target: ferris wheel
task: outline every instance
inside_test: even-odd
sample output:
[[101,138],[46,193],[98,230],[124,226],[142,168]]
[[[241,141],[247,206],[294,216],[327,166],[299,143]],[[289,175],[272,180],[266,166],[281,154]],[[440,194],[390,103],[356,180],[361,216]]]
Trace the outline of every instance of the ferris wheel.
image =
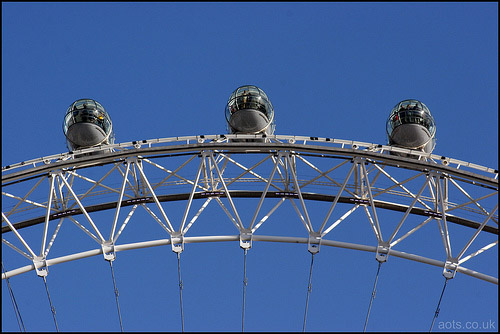
[[[243,250],[243,304],[235,306],[241,309],[241,329],[245,330],[245,314],[247,278],[247,258],[258,244],[303,246],[310,255],[305,307],[300,329],[305,330],[312,285],[314,262],[325,249],[342,249],[372,254],[378,266],[368,310],[360,329],[366,330],[380,270],[393,258],[440,268],[444,279],[442,298],[447,282],[459,274],[498,285],[497,266],[487,255],[495,251],[498,241],[498,170],[451,158],[433,154],[435,126],[426,106],[417,100],[406,100],[395,106],[388,122],[388,135],[398,129],[387,145],[337,139],[274,134],[274,111],[265,93],[254,85],[237,88],[230,98],[225,111],[230,133],[223,135],[205,135],[165,138],[116,143],[109,116],[98,102],[88,99],[77,101],[68,109],[64,131],[67,136],[69,152],[40,158],[2,167],[2,247],[3,281],[34,273],[43,279],[55,327],[59,331],[56,309],[50,294],[56,287],[50,284],[50,272],[63,264],[78,263],[90,258],[101,258],[108,262],[111,270],[120,327],[124,329],[113,262],[128,253],[162,246],[170,248],[176,256],[175,271],[178,281],[178,302],[180,321],[164,330],[185,330],[182,260],[193,244],[229,244]],[[401,130],[403,125],[409,128],[419,125],[419,133],[412,136]],[[17,317],[22,317],[13,298]],[[70,126],[85,123],[81,130]],[[484,257],[489,261],[486,265],[478,261]],[[414,143],[405,146],[397,140]]]

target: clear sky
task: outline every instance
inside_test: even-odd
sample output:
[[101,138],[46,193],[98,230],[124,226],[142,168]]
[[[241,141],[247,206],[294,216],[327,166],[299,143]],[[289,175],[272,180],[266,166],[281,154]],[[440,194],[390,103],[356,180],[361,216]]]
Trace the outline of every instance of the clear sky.
[[[67,151],[61,125],[66,108],[77,99],[87,97],[98,100],[112,116],[117,142],[178,136],[227,133],[223,110],[230,93],[241,84],[256,84],[268,94],[275,108],[276,134],[326,137],[386,144],[385,122],[394,104],[411,97],[428,105],[437,123],[437,143],[434,153],[498,169],[498,2],[391,3],[282,2],[229,3],[134,3],[26,3],[2,2],[2,166]],[[254,244],[248,255],[248,279],[245,329],[249,331],[302,331],[310,258],[306,245]],[[237,243],[187,245],[182,255],[182,264],[185,329],[189,331],[241,331],[242,252]],[[362,331],[377,266],[373,253],[323,247],[316,257],[307,324],[307,331]],[[176,256],[166,247],[120,253],[114,264],[125,331],[180,331]],[[368,331],[428,331],[443,284],[442,269],[392,257],[382,267]],[[61,331],[120,331],[108,264],[99,257],[54,266],[47,278]],[[495,322],[494,328],[482,329],[498,331],[498,286],[459,273],[448,285],[437,322]],[[54,331],[54,327],[42,280],[31,272],[10,279],[27,331]],[[4,280],[2,284],[2,331],[15,331],[19,329]],[[498,248],[493,249],[487,272],[498,278]],[[6,269],[15,266],[2,256]]]

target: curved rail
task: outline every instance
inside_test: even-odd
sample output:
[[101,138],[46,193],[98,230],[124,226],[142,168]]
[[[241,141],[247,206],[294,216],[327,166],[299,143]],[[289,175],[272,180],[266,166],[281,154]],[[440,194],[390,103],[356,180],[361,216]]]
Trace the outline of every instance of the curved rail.
[[[114,248],[115,252],[162,246],[171,245],[171,239],[162,239],[158,240],[119,245]],[[95,249],[79,253],[47,260],[45,265],[50,266],[76,260],[103,254],[103,249]],[[188,237],[184,237],[184,243],[225,242],[237,242],[241,239],[239,235],[230,235],[228,236],[210,236]],[[321,240],[320,245],[377,253],[377,247],[373,246],[349,243],[331,240]],[[264,235],[254,235],[253,241],[288,243],[308,244],[309,238],[297,237],[271,236]],[[445,262],[431,259],[424,257],[394,250],[391,250],[389,255],[439,267],[445,266]],[[498,278],[487,275],[462,267],[458,267],[456,271],[498,285]],[[2,274],[2,279],[7,278],[34,270],[36,265],[29,265]]]
[[337,139],[322,137],[314,137],[287,135],[255,135],[228,134],[224,135],[209,135],[183,136],[134,141],[95,147],[37,158],[1,167],[3,173],[12,169],[37,167],[39,165],[46,165],[55,162],[73,159],[77,156],[91,153],[115,151],[140,148],[144,146],[150,148],[159,145],[169,145],[173,143],[191,144],[192,143],[218,143],[227,142],[231,140],[240,139],[248,140],[264,138],[269,143],[288,143],[292,144],[301,142],[304,146],[311,142],[316,145],[337,147],[342,148],[352,148],[358,150],[383,153],[401,153],[415,156],[420,160],[427,160],[453,167],[457,169],[464,168],[472,169],[476,172],[483,172],[492,178],[498,179],[498,169],[491,168],[453,158],[392,146],[349,140]]

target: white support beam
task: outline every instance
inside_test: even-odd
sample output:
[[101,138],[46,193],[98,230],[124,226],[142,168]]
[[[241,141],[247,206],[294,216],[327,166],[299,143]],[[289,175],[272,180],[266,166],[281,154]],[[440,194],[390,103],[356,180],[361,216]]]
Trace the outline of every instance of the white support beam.
[[479,251],[474,252],[463,258],[458,262],[459,265],[476,256],[493,247],[497,245],[498,245],[498,240],[485,246],[478,250]]
[[25,247],[31,255],[32,259],[36,257],[36,255],[19,233],[14,227],[2,211],[2,217],[6,222],[10,228]]
[[[411,197],[415,198],[416,196],[410,191],[405,187],[402,185],[404,184],[415,179],[416,178],[426,174],[424,173],[419,173],[407,179],[402,182],[397,181],[397,180],[385,171],[375,164],[373,165],[378,169],[387,177],[393,182],[395,183],[394,185],[374,194],[374,198],[393,189],[397,187],[399,187]],[[421,204],[429,210],[431,210],[431,208],[424,202],[419,199],[419,203]]]
[[25,257],[29,260],[32,260],[32,257],[25,252],[21,250],[5,239],[2,238],[2,242],[15,251]]
[[[59,211],[63,211],[65,207],[65,202],[63,193],[62,188],[64,188],[64,184],[58,179],[56,179],[56,183],[55,188],[56,188],[55,192],[54,205],[55,210]],[[66,179],[70,177],[69,173],[66,175],[62,175],[62,177],[66,177]],[[59,194],[59,198],[58,200],[58,196]]]
[[132,208],[124,221],[121,226],[118,232],[115,236],[112,241],[114,245],[116,243],[118,238],[121,234],[125,228],[133,214],[138,206],[138,204],[134,204]]
[[[103,184],[101,183],[120,165],[118,164],[114,164],[116,165],[112,168],[103,176],[97,181],[91,179],[81,175],[73,171],[66,171],[66,173],[71,174],[73,178],[76,177],[93,184],[93,186],[88,189],[85,193],[80,196],[81,201],[82,200],[94,189],[99,186],[111,191],[111,192],[115,192],[118,193],[118,191],[117,190]],[[71,209],[77,204],[75,203],[70,207],[67,209]],[[72,187],[73,183],[73,179],[70,185]],[[67,184],[67,181],[64,183]]]
[[404,215],[395,229],[387,241],[390,245],[399,230],[406,219],[415,205],[417,201],[420,197],[425,188],[428,186],[430,176],[427,176],[424,183],[417,194],[414,198],[411,204],[407,209]]
[[[297,155],[298,160],[299,159],[309,166],[313,169],[320,174],[314,178],[302,184],[301,187],[302,188],[312,183],[318,179],[322,177],[324,177],[331,181],[331,182],[336,185],[338,186],[341,185],[327,174],[331,173],[333,171],[349,162],[349,160],[345,160],[339,164],[335,166],[324,172],[323,172],[313,164],[300,155]],[[353,197],[355,193],[353,193],[348,190],[347,190]]]
[[96,243],[101,244],[101,241],[86,228],[76,220],[73,216],[69,216],[68,218],[78,227],[84,232],[92,238]]
[[471,238],[456,257],[458,259],[460,259],[476,238],[482,230],[486,223],[491,220],[491,218],[498,208],[498,202],[488,216],[482,223],[475,232],[473,236]]
[[211,201],[213,198],[214,197],[210,197],[206,199],[206,200],[198,211],[193,217],[187,226],[182,230],[182,234],[188,233],[187,232],[194,223],[205,209]]
[[[231,180],[230,182],[227,182],[226,186],[228,186],[233,183],[237,181],[243,176],[246,174],[251,174],[260,180],[264,182],[268,182],[269,181],[252,170],[254,169],[269,159],[273,155],[271,154],[267,155],[266,157],[252,166],[252,167],[248,168],[241,164],[236,161],[228,156],[221,154],[222,155],[226,157],[227,161],[229,161],[235,165],[243,169],[245,171],[239,175]],[[271,185],[278,190],[282,191],[282,189],[273,184]]]
[[210,158],[210,159],[214,165],[217,175],[224,189],[224,191],[232,209],[240,231],[244,229],[244,225],[241,220],[238,213],[230,194],[222,175],[217,165],[213,156],[213,154],[209,154]]
[[[288,182],[285,176],[287,175],[286,171],[287,169],[286,164],[286,160],[284,163],[283,160],[279,159],[280,163],[284,170],[282,172],[278,165],[278,167],[277,171],[282,184],[284,188],[279,191],[285,191],[285,189],[287,189]],[[270,158],[272,158],[273,162],[276,162],[276,158],[274,155]]]
[[[173,231],[169,229],[155,213],[145,204],[147,203],[141,203],[141,205],[150,215],[166,232],[170,235]],[[128,216],[127,219],[129,218]]]
[[[383,237],[378,218],[376,211],[376,208],[373,199],[371,188],[366,170],[365,162],[363,161],[362,161],[358,163],[361,165],[361,169],[365,180],[366,180],[365,184],[368,192],[368,200],[370,203],[371,208],[373,215],[373,219],[375,224],[374,226],[377,232],[376,234],[378,239],[379,243],[383,242]],[[368,209],[365,206],[370,222],[372,222],[372,219],[368,213]]]
[[252,234],[253,233],[267,220],[282,203],[284,203],[285,199],[285,197],[282,197],[278,203],[265,215],[264,216],[251,230]]
[[446,201],[444,190],[443,192],[443,187],[440,176],[436,176],[437,189],[437,193],[440,212],[442,217],[441,221],[443,222],[445,247],[447,253],[448,259],[452,259],[452,254],[450,238],[446,219],[446,208],[445,208],[447,200]]
[[113,221],[110,233],[110,236],[109,241],[113,240],[114,238],[117,223],[120,211],[124,193],[125,193],[125,188],[130,168],[131,161],[127,161],[126,164],[126,169],[125,174],[123,178],[121,189],[119,194],[119,198],[117,204]]
[[164,219],[168,225],[168,230],[169,234],[172,234],[175,230],[171,224],[170,221],[166,215],[164,210],[156,195],[149,182],[143,170],[139,165],[140,164],[134,164],[137,168],[143,179],[147,187],[160,211]]
[[[482,196],[476,199],[473,199],[456,181],[451,178],[450,177],[450,181],[470,200],[470,202],[466,202],[456,206],[451,209],[448,209],[448,212],[468,205],[469,204],[474,203],[483,213],[487,215],[489,214],[486,209],[483,208],[478,202],[485,199],[493,196],[496,195],[498,196],[498,191]],[[495,221],[498,225],[498,221],[491,217],[491,220]]]
[[[322,232],[334,209],[339,199],[347,184],[347,183],[356,167],[356,164],[353,163],[348,173],[333,202],[329,209],[319,230],[320,234]],[[334,227],[333,224],[332,224],[326,233],[327,233]],[[334,222],[335,226],[341,221]]]
[[241,231],[245,228],[239,224],[235,218],[234,218],[226,207],[220,199],[219,197],[215,197],[216,200],[219,204],[228,217],[238,230],[239,231]]
[[184,182],[189,182],[189,180],[178,175],[177,176],[177,172],[181,170],[183,168],[197,156],[193,155],[188,160],[183,163],[173,171],[171,171],[168,169],[148,159],[143,159],[143,161],[148,163],[168,173],[169,175],[163,179],[152,188],[155,189],[155,190],[170,178],[173,176],[175,176],[180,179],[186,181]]
[[[47,178],[47,176],[42,176],[38,181],[26,194],[23,198],[18,198],[19,200],[17,204],[7,213],[5,214],[8,218],[17,208],[17,207],[23,203],[29,203],[27,199],[28,196],[39,186],[41,182]],[[7,193],[2,192],[3,195],[7,195]],[[16,198],[12,195],[8,197],[11,197]],[[44,206],[40,204],[42,207]]]
[[327,234],[334,228],[339,224],[346,218],[351,214],[358,208],[359,208],[360,204],[356,204],[355,206],[350,209],[343,215],[333,223],[323,232],[322,231],[321,237],[323,237]]
[[57,176],[57,174],[50,174],[49,177],[50,182],[49,191],[49,196],[47,204],[47,208],[45,218],[44,230],[43,233],[41,247],[40,256],[43,256],[45,252],[46,241],[48,232],[49,220],[51,212],[52,200],[54,192],[54,189],[55,179]]
[[293,199],[294,198],[288,198],[296,212],[300,220],[303,224],[306,230],[309,234],[313,232],[315,232],[314,231],[311,226],[307,223],[304,217],[298,208]]
[[182,237],[182,231],[184,228],[185,223],[193,200],[194,194],[197,188],[203,166],[204,166],[204,158],[200,159],[200,163],[198,168],[194,184],[193,184],[192,188],[186,207],[181,223],[179,230],[179,234],[180,232]]
[[78,197],[65,179],[62,176],[61,180],[63,181],[77,203],[81,210],[84,215],[90,223],[94,229],[98,236],[102,243],[105,241],[103,237],[86,210],[78,198]]
[[60,218],[59,223],[58,223],[49,243],[47,248],[46,249],[44,254],[41,255],[46,258],[53,244],[63,222],[64,218]]
[[2,195],[15,199],[22,201],[23,201],[23,203],[31,204],[31,205],[46,209],[47,206],[43,204],[26,199],[22,199],[21,197],[8,193],[4,192],[2,192]]
[[295,191],[298,195],[301,206],[305,217],[305,221],[308,227],[309,234],[310,233],[314,231],[314,230],[303,198],[301,190],[298,183],[298,179],[294,166],[291,161],[290,154],[286,154],[286,159],[288,162],[290,167],[289,170],[290,175],[291,173],[293,183],[295,188]]
[[434,218],[432,217],[428,217],[428,218],[424,220],[425,221],[421,223],[412,229],[404,235],[395,241],[391,243],[390,242],[390,247],[392,247],[399,243],[414,233],[419,229],[424,226]]
[[279,164],[279,161],[281,161],[281,153],[278,153],[278,159],[275,161],[273,169],[266,184],[264,191],[262,193],[261,197],[250,224],[249,229],[253,229],[254,224],[257,218],[257,216],[260,210],[267,193],[268,193],[269,188],[273,180],[273,178]]

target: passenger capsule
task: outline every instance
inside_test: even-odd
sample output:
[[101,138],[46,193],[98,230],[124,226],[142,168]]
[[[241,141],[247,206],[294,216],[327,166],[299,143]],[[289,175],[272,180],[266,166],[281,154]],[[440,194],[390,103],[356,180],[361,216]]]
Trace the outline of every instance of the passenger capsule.
[[436,141],[435,136],[436,132],[436,128],[434,120],[429,110],[425,104],[417,100],[411,99],[399,102],[392,110],[386,124],[386,129],[388,137],[389,145],[431,153],[435,147]]
[[110,117],[101,104],[92,99],[79,99],[70,105],[64,118],[63,125],[63,131],[66,138],[68,150],[72,151],[76,150],[101,145],[114,144],[114,134]]
[[273,107],[265,92],[261,89],[253,85],[246,85],[238,88],[231,94],[227,103],[225,110],[226,119],[229,133],[234,134],[263,134],[272,135],[275,129],[274,112]]

